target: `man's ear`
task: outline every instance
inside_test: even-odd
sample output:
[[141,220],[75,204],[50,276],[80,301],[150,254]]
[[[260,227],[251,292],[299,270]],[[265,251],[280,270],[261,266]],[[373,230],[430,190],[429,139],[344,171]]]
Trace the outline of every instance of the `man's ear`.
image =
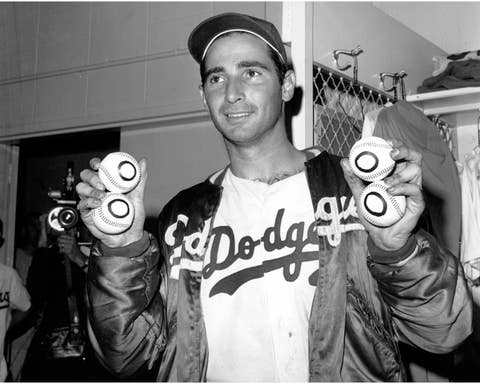
[[295,72],[292,70],[288,70],[285,75],[284,78],[282,86],[282,97],[283,101],[287,102],[291,100],[293,97],[295,90],[296,85],[296,81]]
[[204,105],[204,108],[208,110],[208,107],[205,96],[202,84],[200,84],[198,89],[199,89],[200,96]]

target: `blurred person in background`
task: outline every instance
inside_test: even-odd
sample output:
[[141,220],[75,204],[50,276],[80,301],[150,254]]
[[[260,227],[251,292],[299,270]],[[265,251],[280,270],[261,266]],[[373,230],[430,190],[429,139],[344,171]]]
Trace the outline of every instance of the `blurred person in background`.
[[[36,212],[28,212],[19,222],[16,232],[16,244],[14,265],[25,286],[27,280],[28,272],[35,253],[39,246],[41,226],[40,221],[40,213]],[[24,363],[26,354],[35,332],[35,326],[24,319],[8,333],[7,347],[8,351],[8,358],[7,358],[10,374],[9,381],[21,381],[22,368]],[[26,318],[28,314],[27,312],[24,317]]]
[[40,222],[39,246],[34,252],[27,279],[27,287],[31,293],[32,305],[27,322],[29,326],[35,326],[35,334],[28,349],[21,375],[21,381],[38,382],[84,381],[89,382],[112,381],[113,377],[103,368],[94,356],[92,348],[86,336],[86,318],[84,297],[85,281],[85,270],[88,263],[89,247],[84,244],[89,242],[79,242],[78,233],[82,233],[82,240],[88,235],[88,231],[83,231],[78,228],[69,231],[57,232],[47,224],[47,215],[41,215]]
[[[16,270],[10,267],[0,263],[0,349],[1,353],[0,368],[0,381],[5,381],[8,374],[8,370],[4,354],[4,345],[6,333],[10,326],[14,328],[20,319],[21,315],[19,312],[25,312],[30,308],[31,304],[29,294]],[[4,244],[3,232],[3,222],[0,218],[0,247]]]

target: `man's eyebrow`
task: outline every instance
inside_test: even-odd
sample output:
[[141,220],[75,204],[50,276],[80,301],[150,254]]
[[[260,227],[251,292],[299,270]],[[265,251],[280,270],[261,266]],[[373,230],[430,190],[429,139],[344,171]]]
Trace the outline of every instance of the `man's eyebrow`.
[[268,67],[265,63],[258,61],[255,60],[251,61],[242,61],[237,65],[242,68],[258,67],[266,70],[270,70],[272,68]]
[[[237,64],[237,67],[242,68],[249,68],[256,67],[261,68],[265,70],[270,70],[272,69],[265,64],[265,63],[255,60],[245,60],[247,61],[242,61]],[[212,74],[216,73],[220,73],[225,71],[225,68],[221,66],[218,66],[210,68],[209,69],[205,71],[205,76],[206,78]]]
[[209,69],[205,71],[205,76],[206,78],[210,76],[211,74],[215,73],[219,73],[224,71],[224,68],[220,66],[216,66],[216,67],[209,68]]

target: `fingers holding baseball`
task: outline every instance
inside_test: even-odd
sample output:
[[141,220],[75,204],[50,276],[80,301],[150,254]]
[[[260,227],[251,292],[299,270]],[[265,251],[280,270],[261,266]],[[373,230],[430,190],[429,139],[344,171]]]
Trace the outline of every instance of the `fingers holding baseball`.
[[399,141],[393,141],[391,142],[393,149],[390,154],[393,160],[395,160],[396,164],[395,170],[391,176],[398,176],[399,182],[404,182],[415,183],[421,187],[422,181],[422,174],[421,170],[422,160],[422,155],[413,149],[409,148]]
[[391,156],[396,162],[403,160],[416,163],[421,165],[422,161],[422,157],[420,153],[411,148],[408,147],[402,142],[399,140],[393,139],[388,141],[393,149],[391,152]]
[[80,214],[81,219],[92,234],[97,238],[101,239],[102,235],[95,226],[92,216],[92,211],[102,205],[102,201],[106,194],[105,190],[100,190],[91,186],[88,180],[91,180],[91,175],[90,170],[83,170],[80,175],[83,181],[77,184],[76,190],[80,200],[77,205],[77,208]]
[[388,192],[395,196],[404,195],[407,199],[407,212],[415,216],[419,216],[422,212],[425,205],[422,190],[422,172],[421,167],[422,161],[422,157],[420,153],[412,149],[407,147],[398,141],[393,144],[394,148],[392,152],[392,158],[398,162],[393,173],[383,181],[389,186]]
[[[405,244],[416,225],[425,205],[421,188],[422,182],[422,173],[421,168],[422,158],[420,153],[404,145],[401,141],[395,140],[386,141],[377,137],[369,137],[358,141],[351,149],[348,162],[343,158],[342,163],[346,180],[352,190],[360,220],[369,233],[376,245],[386,250],[394,250],[399,249]],[[367,182],[365,184],[359,178]]]
[[[77,206],[84,223],[90,211],[100,206],[102,200],[106,194],[105,187],[99,178],[96,171],[89,169],[83,169],[80,173],[81,182],[77,184],[75,188],[80,200]],[[100,159],[92,159],[96,161]],[[88,219],[86,223],[88,225]]]
[[91,169],[85,169],[81,171],[80,176],[83,183],[86,183],[93,187],[101,191],[105,191],[105,186],[102,182],[99,176],[97,171],[101,162],[100,158],[92,158],[89,162]]
[[137,240],[142,237],[145,214],[143,200],[147,175],[146,162],[143,158],[139,164],[130,154],[123,152],[114,152],[109,154],[102,160],[95,158],[90,160],[91,169],[85,169],[80,174],[81,181],[76,187],[80,200],[77,207],[85,224],[92,234],[107,245],[116,247],[126,245]]
[[102,190],[92,187],[88,182],[79,182],[76,187],[76,191],[80,199],[80,203],[88,208],[95,208],[91,204],[96,201],[100,202],[103,197],[105,196],[106,192]]

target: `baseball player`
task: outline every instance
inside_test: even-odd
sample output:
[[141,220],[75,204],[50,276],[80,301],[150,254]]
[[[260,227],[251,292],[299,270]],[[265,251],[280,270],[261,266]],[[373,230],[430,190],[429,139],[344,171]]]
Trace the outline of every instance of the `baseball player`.
[[191,54],[200,67],[200,95],[217,130],[222,134],[231,163],[199,184],[178,193],[159,214],[158,234],[144,232],[145,213],[143,199],[147,177],[163,177],[156,174],[148,176],[145,158],[140,161],[141,179],[137,187],[126,195],[135,207],[135,218],[129,230],[115,235],[104,234],[93,222],[92,215],[106,193],[97,173],[100,159],[91,159],[91,169],[83,170],[77,190],[81,200],[78,206],[85,224],[97,239],[90,257],[87,286],[91,340],[101,361],[120,377],[132,377],[155,366],[158,381],[404,381],[406,377],[398,345],[400,341],[437,354],[453,351],[471,332],[471,304],[461,266],[431,235],[415,228],[424,207],[420,154],[396,142],[390,156],[399,164],[386,180],[391,194],[406,196],[406,212],[398,222],[385,228],[375,227],[358,215],[355,204],[365,184],[352,173],[348,161],[315,149],[300,152],[288,140],[284,107],[293,98],[296,79],[277,29],[268,21],[237,13],[226,13],[204,20],[192,32],[187,43]]

